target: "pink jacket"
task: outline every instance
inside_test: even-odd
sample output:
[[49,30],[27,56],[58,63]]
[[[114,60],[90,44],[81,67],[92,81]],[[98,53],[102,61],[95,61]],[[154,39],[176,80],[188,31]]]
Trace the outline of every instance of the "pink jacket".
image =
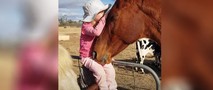
[[93,42],[95,38],[95,37],[100,35],[105,25],[105,21],[106,17],[105,15],[99,22],[96,26],[95,29],[92,24],[93,23],[88,22],[84,22],[82,25],[81,31],[80,42],[80,52],[79,50],[80,54],[80,57],[83,58],[90,57],[91,55],[92,50],[91,49]]

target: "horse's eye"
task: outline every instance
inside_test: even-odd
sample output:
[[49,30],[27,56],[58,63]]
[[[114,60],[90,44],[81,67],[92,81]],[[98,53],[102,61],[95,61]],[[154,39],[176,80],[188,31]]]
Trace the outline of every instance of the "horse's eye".
[[110,20],[114,20],[114,16],[112,14],[110,17]]
[[111,15],[110,19],[112,20],[116,20],[118,16],[116,13],[115,15]]

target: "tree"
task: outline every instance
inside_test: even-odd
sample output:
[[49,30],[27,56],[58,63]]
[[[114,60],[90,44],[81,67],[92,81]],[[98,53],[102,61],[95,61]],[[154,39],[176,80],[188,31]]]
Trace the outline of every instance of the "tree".
[[59,26],[62,26],[66,28],[68,26],[73,26],[80,27],[82,22],[80,21],[82,20],[76,21],[69,19],[67,19],[67,15],[65,15],[60,18],[59,19]]

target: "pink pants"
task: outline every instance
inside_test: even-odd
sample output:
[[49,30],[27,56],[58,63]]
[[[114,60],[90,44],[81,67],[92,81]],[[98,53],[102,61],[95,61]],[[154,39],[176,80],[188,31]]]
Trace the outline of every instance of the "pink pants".
[[115,78],[115,70],[111,63],[110,64],[106,64],[103,66],[99,64],[95,61],[90,58],[82,58],[81,61],[82,64],[91,71],[92,71],[94,76],[95,76],[96,80],[96,82],[98,85],[100,89],[101,90],[117,90],[117,84]]

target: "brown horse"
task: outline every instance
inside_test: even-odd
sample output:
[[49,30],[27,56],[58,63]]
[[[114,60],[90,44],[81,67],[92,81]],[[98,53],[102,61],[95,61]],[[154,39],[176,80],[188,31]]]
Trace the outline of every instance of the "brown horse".
[[160,39],[161,37],[161,16],[160,18],[161,10],[161,1],[159,0],[116,0],[115,4],[114,5],[110,11],[106,20],[106,25],[102,33],[96,40],[94,50],[96,53],[95,57],[98,63],[103,64],[110,63],[113,56],[117,55],[117,54],[123,50],[129,45],[133,43],[140,38],[144,37],[149,38],[155,41],[160,45],[161,43]]
[[195,1],[189,0],[165,0],[163,4],[165,4],[163,9],[162,18],[163,25],[162,26],[162,47],[163,59],[162,64],[163,62],[162,69],[162,85],[164,88],[164,90],[187,90],[189,87],[193,90],[213,90],[213,33],[213,10],[212,12],[213,6],[212,7],[213,0],[193,0]]

